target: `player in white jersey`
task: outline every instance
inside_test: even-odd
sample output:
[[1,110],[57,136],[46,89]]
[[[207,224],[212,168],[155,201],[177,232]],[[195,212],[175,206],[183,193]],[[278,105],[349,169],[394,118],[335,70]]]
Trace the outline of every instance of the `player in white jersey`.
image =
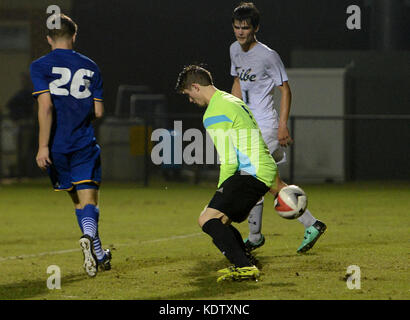
[[[278,165],[286,162],[285,148],[293,142],[287,126],[291,102],[291,93],[285,68],[278,53],[258,41],[255,35],[259,28],[260,13],[253,3],[247,2],[242,2],[235,8],[232,18],[232,25],[237,41],[230,46],[231,74],[234,78],[232,89],[232,94],[240,98],[247,104],[259,126],[265,142]],[[251,211],[248,219],[250,235],[245,240],[245,244],[249,251],[256,249],[264,244],[265,238],[261,232],[263,204],[263,197]],[[326,225],[312,216],[308,209],[298,220],[305,226],[304,240],[297,250],[299,253],[308,251],[326,229]],[[276,87],[281,92],[280,112],[279,116],[274,107],[273,91]]]

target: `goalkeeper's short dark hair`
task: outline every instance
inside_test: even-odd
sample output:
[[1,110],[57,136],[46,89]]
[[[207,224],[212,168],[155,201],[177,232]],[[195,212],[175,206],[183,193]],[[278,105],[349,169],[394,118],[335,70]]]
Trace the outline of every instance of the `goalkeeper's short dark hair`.
[[213,81],[211,73],[203,67],[196,65],[188,65],[190,66],[185,66],[183,70],[179,73],[175,89],[178,93],[182,93],[186,89],[190,88],[190,87],[194,82],[203,86],[213,85]]

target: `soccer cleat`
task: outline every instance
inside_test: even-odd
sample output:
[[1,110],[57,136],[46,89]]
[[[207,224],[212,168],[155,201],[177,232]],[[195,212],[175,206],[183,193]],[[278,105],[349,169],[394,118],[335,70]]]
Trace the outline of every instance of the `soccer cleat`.
[[88,276],[93,277],[95,277],[98,271],[98,266],[97,259],[94,253],[93,243],[93,239],[88,235],[84,235],[80,238],[79,243],[83,253],[84,261],[83,266]]
[[249,261],[251,265],[254,265],[258,267],[259,268],[260,268],[260,264],[258,259],[256,259],[256,258],[251,252],[247,251],[246,250],[245,254]]
[[218,273],[222,273],[222,274],[219,278],[218,276],[217,282],[219,282],[229,280],[234,281],[253,280],[258,281],[259,277],[260,277],[260,273],[257,267],[255,266],[248,266],[246,267],[230,267],[219,270]]
[[247,237],[244,241],[245,246],[246,250],[246,251],[250,252],[264,245],[265,242],[265,238],[262,233],[261,236],[261,237],[258,243],[255,243],[251,242]]
[[217,271],[218,273],[225,274],[235,271],[235,268],[237,267],[233,266],[229,266],[231,267],[224,268]]
[[[255,266],[259,269],[260,269],[259,262],[252,254],[248,253],[246,253],[246,255],[248,258],[251,264]],[[230,272],[235,271],[236,266],[229,266],[231,267],[224,268],[217,271],[218,273],[225,274]]]
[[112,255],[110,250],[109,249],[105,249],[107,250],[104,250],[105,254],[103,259],[98,261],[98,268],[103,271],[107,271],[111,269],[111,263]]
[[303,240],[301,245],[300,246],[297,250],[298,253],[304,253],[311,249],[314,245],[320,236],[324,233],[327,228],[327,226],[322,222],[318,220],[313,224],[313,225],[308,228],[305,229],[304,240]]

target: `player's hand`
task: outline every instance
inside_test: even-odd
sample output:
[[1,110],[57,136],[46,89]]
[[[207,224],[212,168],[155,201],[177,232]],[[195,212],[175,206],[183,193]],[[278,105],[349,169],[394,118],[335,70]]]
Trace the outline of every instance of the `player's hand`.
[[287,126],[279,126],[278,131],[278,139],[279,143],[282,147],[286,147],[292,144],[293,142],[292,138],[290,136]]
[[43,147],[39,148],[36,158],[36,161],[39,168],[43,170],[46,170],[48,166],[52,163],[49,157],[49,148],[47,147]]

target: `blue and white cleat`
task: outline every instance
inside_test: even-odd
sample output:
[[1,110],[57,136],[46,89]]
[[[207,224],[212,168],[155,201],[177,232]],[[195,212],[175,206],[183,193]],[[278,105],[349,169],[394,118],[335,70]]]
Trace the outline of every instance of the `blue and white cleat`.
[[88,235],[84,235],[80,238],[79,242],[81,249],[82,249],[84,261],[83,266],[87,275],[91,277],[95,277],[98,271],[98,264],[97,259],[94,253],[93,243],[93,239]]
[[98,268],[103,271],[106,271],[111,270],[111,264],[112,254],[110,250],[111,249],[107,249],[103,251],[105,254],[103,259],[102,260],[98,260]]

